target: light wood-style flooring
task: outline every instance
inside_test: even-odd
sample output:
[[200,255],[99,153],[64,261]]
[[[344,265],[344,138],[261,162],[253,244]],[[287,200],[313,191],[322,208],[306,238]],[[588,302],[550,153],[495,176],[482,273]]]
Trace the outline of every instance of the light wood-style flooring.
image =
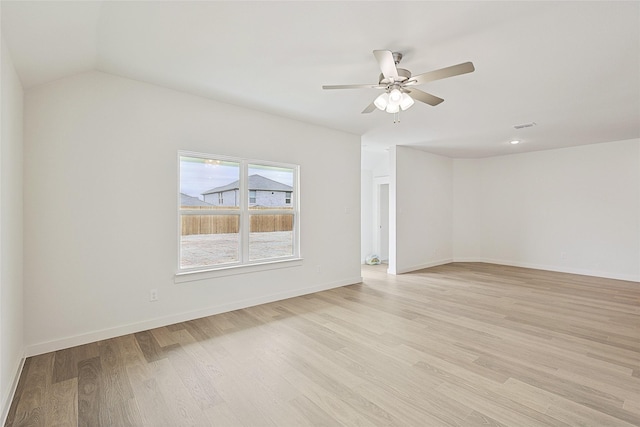
[[456,263],[398,276],[387,276],[384,266],[364,267],[364,283],[137,333],[27,359],[6,426],[13,426],[331,426],[575,426],[640,426],[640,283],[620,281],[477,263]]

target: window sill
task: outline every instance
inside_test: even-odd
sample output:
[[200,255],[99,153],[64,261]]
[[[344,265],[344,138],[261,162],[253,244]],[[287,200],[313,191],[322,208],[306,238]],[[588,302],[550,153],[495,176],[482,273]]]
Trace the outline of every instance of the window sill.
[[205,270],[193,271],[176,273],[174,280],[175,284],[234,275],[287,268],[300,266],[304,263],[302,258],[296,258],[294,259],[278,260],[252,264],[231,266]]

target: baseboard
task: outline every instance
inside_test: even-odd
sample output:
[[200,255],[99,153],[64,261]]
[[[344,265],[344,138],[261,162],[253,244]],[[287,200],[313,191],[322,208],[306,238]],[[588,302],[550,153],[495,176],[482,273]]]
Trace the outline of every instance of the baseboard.
[[18,362],[18,364],[11,387],[8,394],[7,393],[6,401],[2,402],[2,413],[0,418],[1,422],[0,425],[5,425],[6,423],[8,414],[15,395],[20,377],[26,360],[26,357],[23,355]]
[[433,267],[446,264],[453,262],[449,257],[448,259],[444,259],[440,260],[432,261],[422,264],[411,266],[410,267],[396,268],[396,274],[402,274]]
[[640,276],[613,273],[593,270],[580,269],[561,266],[556,266],[539,264],[504,260],[485,258],[461,257],[456,257],[452,262],[477,262],[501,265],[526,268],[540,270],[557,272],[588,276],[635,282],[640,282]]
[[151,329],[231,311],[309,294],[362,282],[362,276],[294,290],[234,302],[211,307],[204,309],[167,316],[93,332],[31,345],[27,346],[26,352],[27,356],[33,356],[72,347]]

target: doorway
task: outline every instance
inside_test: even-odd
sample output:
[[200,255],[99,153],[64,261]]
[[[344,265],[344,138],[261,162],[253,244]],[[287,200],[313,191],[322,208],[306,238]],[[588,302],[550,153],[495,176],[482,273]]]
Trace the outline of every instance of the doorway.
[[378,210],[378,237],[377,235],[378,248],[377,248],[380,259],[384,263],[388,263],[389,257],[389,183],[378,184]]

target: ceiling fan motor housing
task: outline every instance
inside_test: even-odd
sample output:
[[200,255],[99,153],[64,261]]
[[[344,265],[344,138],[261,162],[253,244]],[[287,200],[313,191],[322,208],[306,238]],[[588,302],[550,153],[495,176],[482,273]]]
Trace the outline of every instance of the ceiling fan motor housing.
[[384,85],[388,85],[394,83],[403,82],[411,78],[411,72],[408,70],[400,68],[397,68],[397,72],[398,78],[393,82],[389,79],[388,79],[382,74],[380,74],[379,79],[379,84]]

